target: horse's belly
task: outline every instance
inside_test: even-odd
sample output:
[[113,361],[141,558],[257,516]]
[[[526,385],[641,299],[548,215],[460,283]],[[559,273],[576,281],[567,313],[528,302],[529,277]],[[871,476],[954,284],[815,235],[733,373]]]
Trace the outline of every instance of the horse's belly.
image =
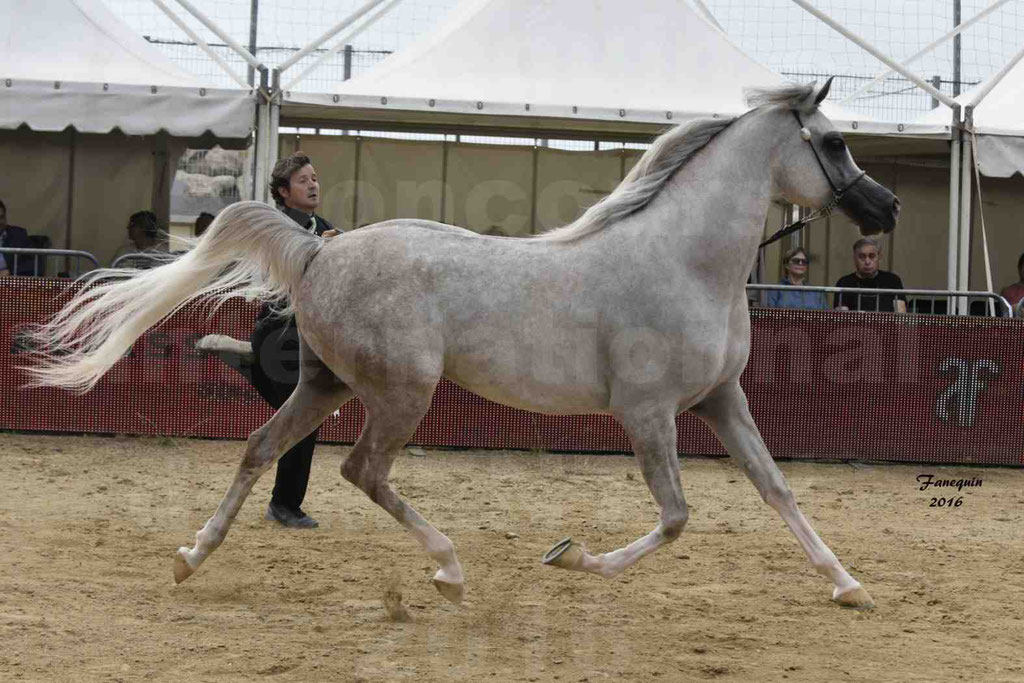
[[596,348],[589,344],[554,343],[549,339],[539,343],[514,343],[511,337],[495,337],[473,343],[462,343],[450,348],[445,358],[444,373],[449,379],[489,400],[530,411],[554,414],[571,414],[605,412],[608,405],[608,389],[599,365]]

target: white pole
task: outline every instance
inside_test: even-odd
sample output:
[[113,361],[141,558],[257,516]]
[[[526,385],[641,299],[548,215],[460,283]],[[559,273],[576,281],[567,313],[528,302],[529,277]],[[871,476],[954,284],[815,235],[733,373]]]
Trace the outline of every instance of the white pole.
[[[902,62],[901,66],[907,67],[921,57],[930,52],[943,43],[954,37],[1010,0],[998,0],[987,8],[976,15],[966,22],[960,24],[950,31]],[[844,104],[863,94],[893,73],[893,69],[888,69],[879,73],[874,79],[840,101],[840,104]]]
[[393,9],[401,0],[392,0],[366,21],[338,40],[337,44],[330,50],[324,54],[283,87],[283,91],[290,91],[311,72],[318,68],[326,61],[335,55],[356,37]]
[[289,68],[356,21],[368,12],[386,0],[370,0],[366,3],[347,18],[334,26],[318,38],[277,67],[279,72],[283,73]]
[[269,102],[269,112],[268,141],[267,147],[268,151],[268,181],[268,185],[270,180],[270,173],[279,156],[279,130],[281,106],[280,98],[279,94]]
[[[971,140],[966,131],[962,140],[961,149],[960,172],[961,177],[959,231],[958,260],[958,291],[970,291],[969,273],[970,267],[970,235],[972,204],[972,186],[970,169],[971,149]],[[969,313],[969,302],[964,298],[960,298],[959,303],[960,314],[965,315]]]
[[[263,65],[251,54],[234,40],[201,12],[197,9],[187,0],[176,0],[183,8],[191,14],[207,28],[220,38],[227,45],[244,59],[249,64],[255,69],[259,70]],[[249,87],[247,83],[245,87]]]
[[793,2],[819,19],[878,59],[886,65],[906,78],[936,99],[951,107],[955,104],[953,99],[937,90],[929,83],[911,72],[885,55],[879,50],[860,37],[847,29],[824,13],[818,10],[804,0],[793,0]]
[[[950,155],[950,188],[948,240],[947,278],[946,290],[954,291],[958,290],[958,246],[960,201],[959,197],[960,179],[959,175],[961,154],[961,142],[962,132],[959,127],[954,127]],[[947,312],[951,315],[955,313],[959,302],[951,296],[948,302]]]
[[257,120],[257,127],[255,151],[255,166],[253,186],[253,200],[268,202],[269,169],[267,158],[267,152],[270,123],[269,102],[261,93],[258,100]]
[[694,0],[694,4],[707,20],[724,33],[726,33],[725,29],[721,26],[712,13],[702,0]]
[[193,41],[209,56],[237,83],[244,89],[248,89],[252,86],[233,70],[227,62],[222,58],[199,36],[160,0],[153,0],[154,4],[170,19]]
[[969,107],[976,107],[989,93],[1009,72],[1024,56],[1024,48],[1022,48],[999,72],[983,85],[980,89],[976,90],[970,102],[966,103]]

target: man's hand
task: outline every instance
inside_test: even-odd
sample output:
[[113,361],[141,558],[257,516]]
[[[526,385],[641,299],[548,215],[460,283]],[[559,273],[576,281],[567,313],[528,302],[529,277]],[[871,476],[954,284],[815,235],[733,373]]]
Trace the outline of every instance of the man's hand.
[[341,234],[340,230],[332,229],[324,232],[321,237],[325,239],[329,239],[337,236]]

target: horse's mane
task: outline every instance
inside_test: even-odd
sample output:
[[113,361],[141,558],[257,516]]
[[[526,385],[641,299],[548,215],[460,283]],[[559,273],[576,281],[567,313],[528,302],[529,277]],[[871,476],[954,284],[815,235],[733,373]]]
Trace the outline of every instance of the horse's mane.
[[[569,225],[546,232],[531,239],[550,241],[570,242],[592,234],[644,208],[660,191],[671,177],[718,134],[733,122],[736,118],[701,118],[672,128],[655,140],[613,192],[586,210],[581,217]],[[814,83],[802,85],[789,84],[773,88],[749,89],[745,91],[747,106],[757,107],[779,105],[796,108],[806,101],[813,89]]]

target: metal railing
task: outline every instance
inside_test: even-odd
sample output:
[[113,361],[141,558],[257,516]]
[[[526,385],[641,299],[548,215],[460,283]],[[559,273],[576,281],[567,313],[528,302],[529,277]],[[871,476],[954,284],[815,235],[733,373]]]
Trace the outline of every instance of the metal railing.
[[[85,272],[99,267],[99,263],[95,256],[89,252],[77,250],[38,248],[14,248],[0,247],[0,252],[3,256],[11,275],[24,276],[47,276],[47,260],[51,257],[63,257],[67,260],[67,264],[74,263],[73,275],[69,264],[63,270],[58,269],[58,276],[72,277],[76,278]],[[81,266],[83,260],[91,262],[92,266],[83,270]],[[31,269],[25,267],[27,259],[31,264]]]
[[[1013,317],[1014,310],[1005,298],[992,292],[918,289],[876,289],[818,286],[802,286],[778,284],[747,284],[747,289],[750,300],[763,307],[768,307],[766,293],[772,291],[820,293],[828,309],[839,308],[836,303],[850,304],[848,297],[855,299],[856,306],[846,306],[849,310],[875,312],[894,312],[892,308],[885,309],[881,308],[883,301],[892,296],[893,304],[898,297],[907,303],[907,312],[931,315],[953,315],[955,310],[970,315],[986,315],[996,317]],[[835,295],[831,304],[827,300],[826,294]],[[812,306],[800,306],[805,309]]]
[[111,264],[110,268],[123,268],[143,270],[157,267],[177,258],[182,252],[145,251],[143,252],[133,252],[124,254],[116,258]]

